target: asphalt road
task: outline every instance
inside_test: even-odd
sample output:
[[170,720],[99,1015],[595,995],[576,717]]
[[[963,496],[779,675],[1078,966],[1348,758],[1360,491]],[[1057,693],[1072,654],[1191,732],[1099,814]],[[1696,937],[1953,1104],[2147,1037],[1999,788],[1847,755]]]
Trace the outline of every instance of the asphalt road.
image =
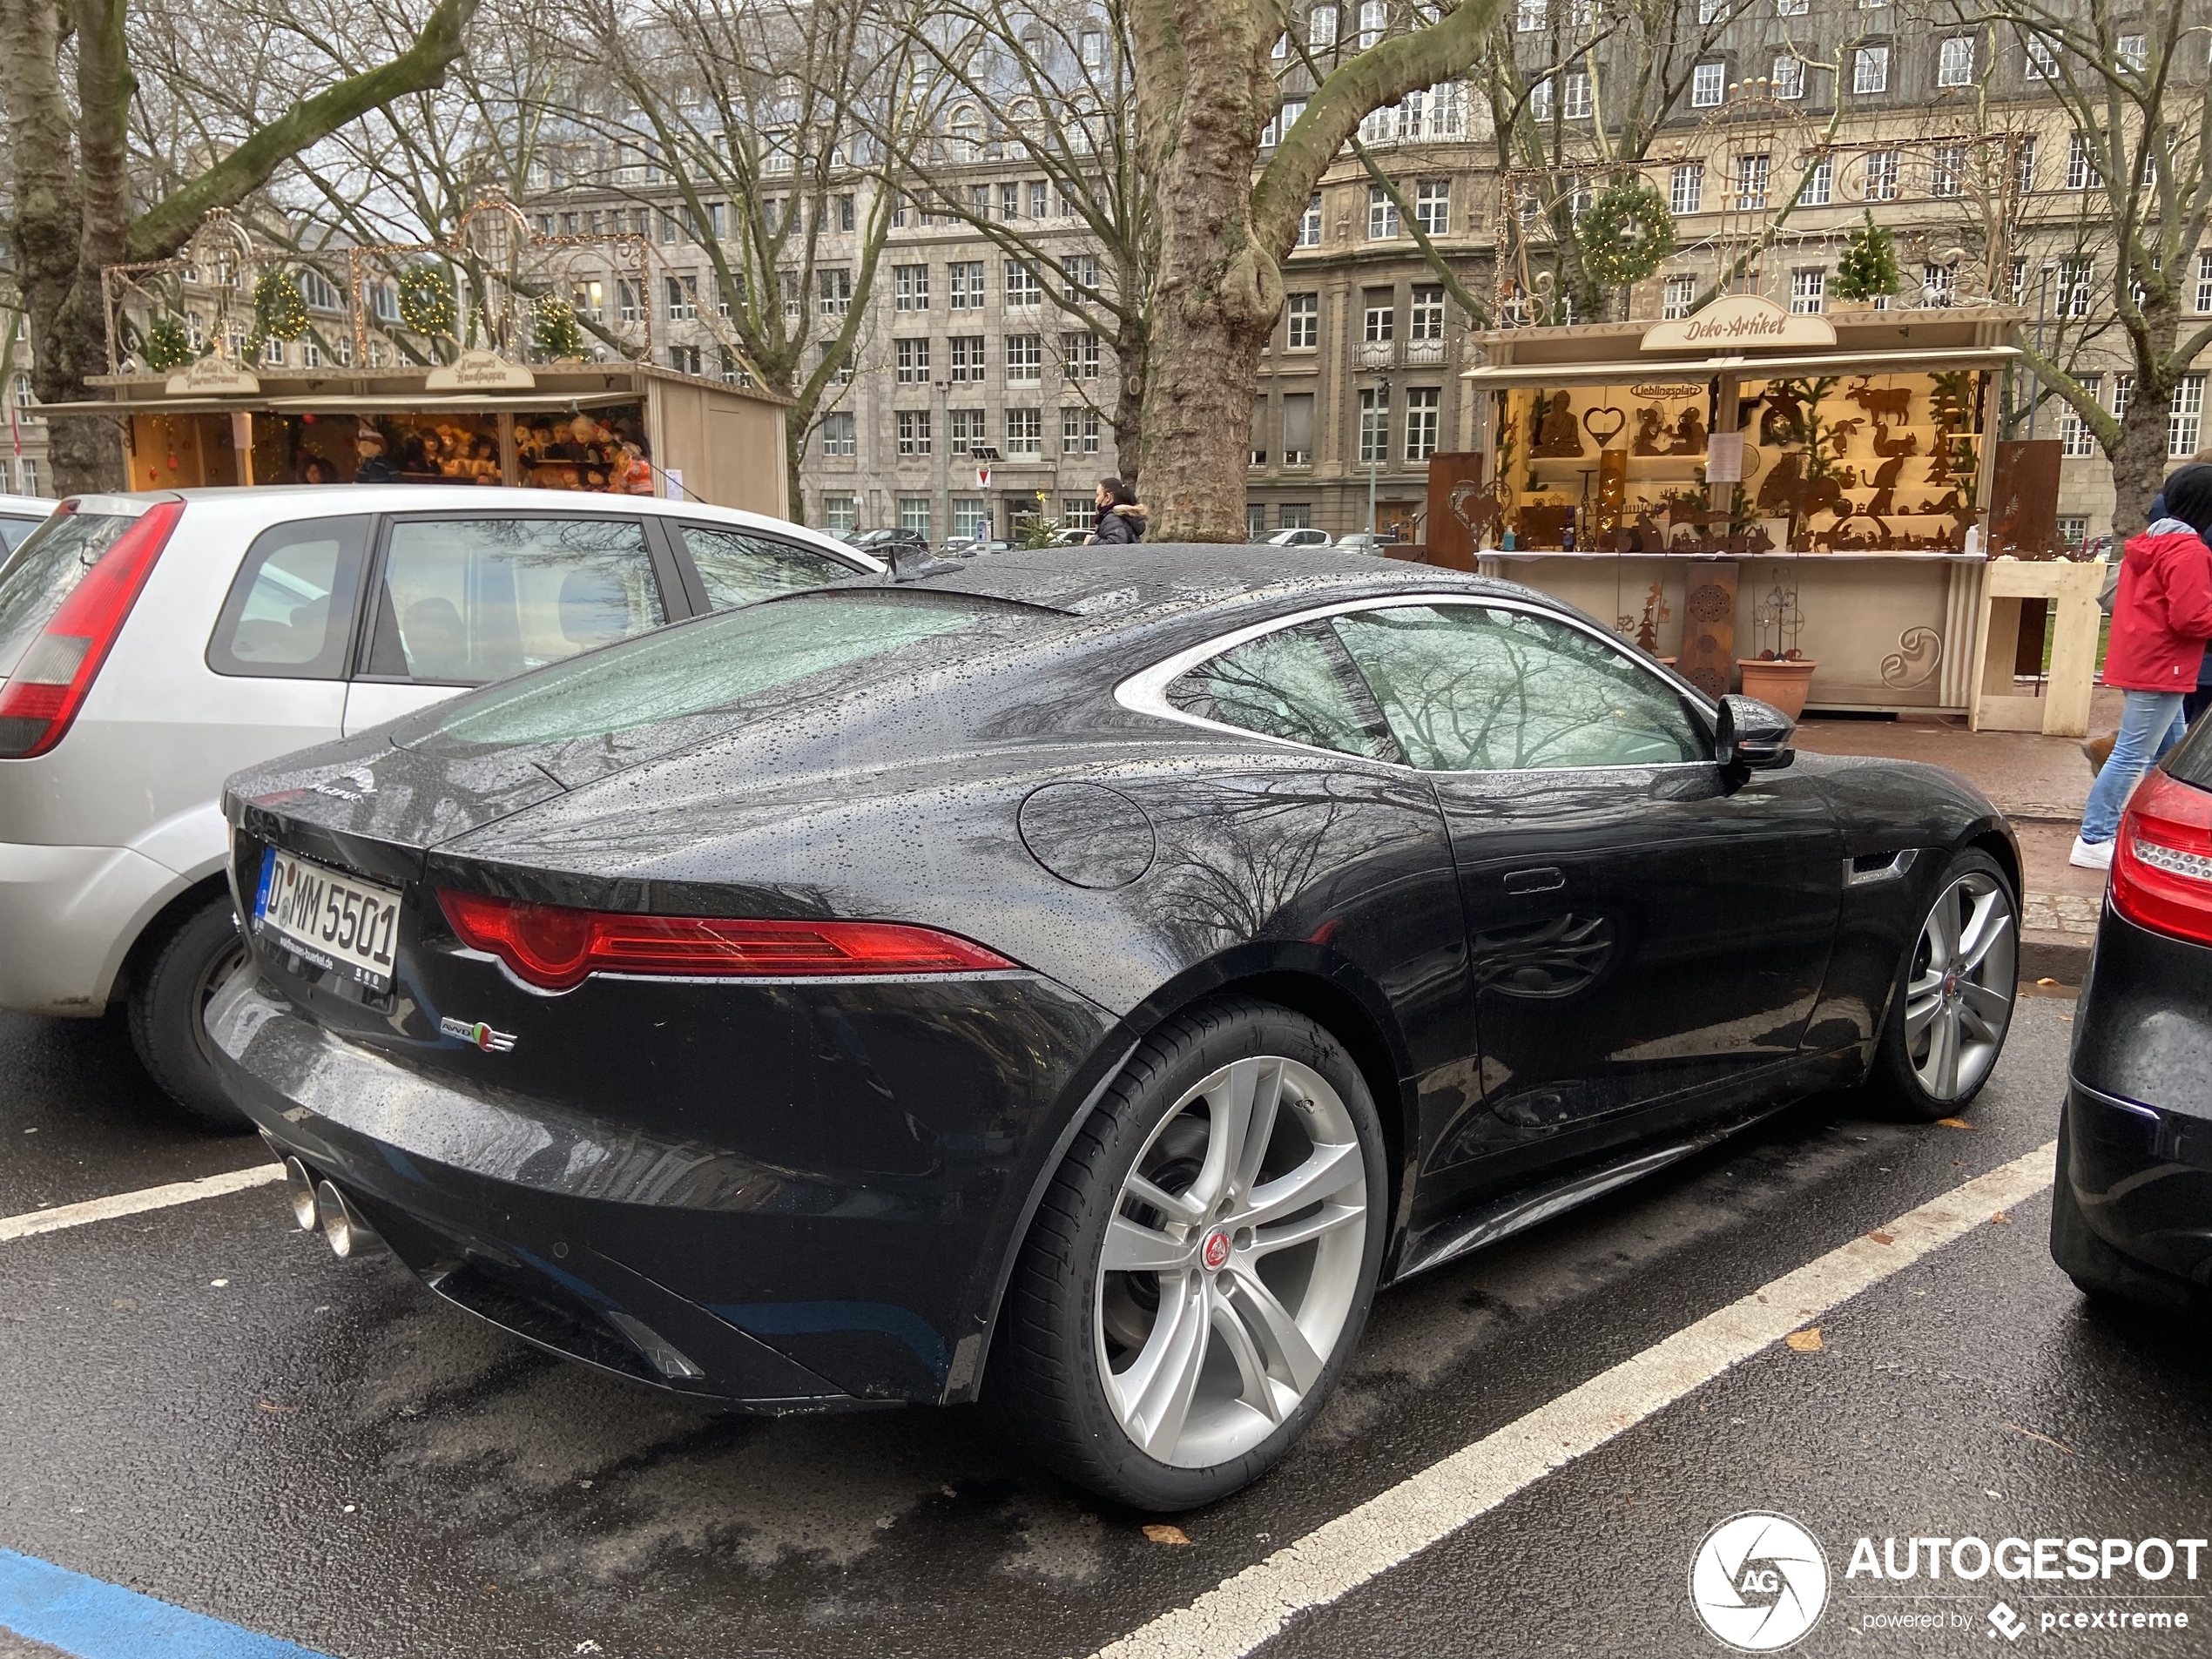
[[[389,1263],[344,1264],[293,1227],[273,1187],[0,1243],[0,1546],[334,1656],[1081,1655],[1180,1606],[1317,1527],[1777,1278],[2052,1139],[2073,1004],[2031,997],[1969,1129],[1899,1125],[1825,1098],[1612,1199],[1384,1295],[1348,1383],[1303,1447],[1258,1488],[1177,1521],[1188,1546],[1147,1538],[1144,1517],[1106,1507],[1006,1456],[981,1413],[927,1411],[777,1421],[704,1415],[543,1357],[436,1302]],[[1779,1511],[1823,1541],[1832,1575],[1828,1610],[1795,1652],[2212,1654],[2212,1550],[2196,1581],[1892,1584],[1844,1574],[1856,1539],[2212,1536],[2212,1339],[2161,1321],[2091,1312],[2047,1258],[2047,1198],[2038,1194],[1825,1315],[1817,1352],[1774,1345],[1510,1498],[1431,1549],[1290,1622],[1263,1655],[1723,1654],[1690,1610],[1689,1566],[1708,1529],[1741,1510]],[[0,1217],[256,1163],[257,1142],[203,1138],[169,1126],[113,1028],[0,1020]],[[2125,1604],[2196,1613],[2188,1631],[2044,1630],[2043,1614],[2109,1608],[2122,1588],[2168,1597]],[[1898,1611],[1959,1617],[1934,1632],[1870,1624]],[[2008,1643],[1986,1621],[2000,1595],[2027,1623]]]

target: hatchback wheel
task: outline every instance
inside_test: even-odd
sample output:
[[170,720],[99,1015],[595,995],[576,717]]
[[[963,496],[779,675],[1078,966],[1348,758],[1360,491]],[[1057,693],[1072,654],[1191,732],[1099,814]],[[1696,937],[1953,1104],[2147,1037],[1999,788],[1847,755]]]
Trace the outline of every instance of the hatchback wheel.
[[133,1045],[147,1071],[182,1113],[202,1129],[238,1132],[253,1127],[248,1117],[231,1102],[214,1069],[212,1041],[205,1028],[204,1012],[217,990],[246,959],[246,948],[238,929],[232,900],[227,891],[172,926],[165,936],[152,942],[134,978],[128,1001],[128,1022]]
[[1947,866],[1899,970],[1874,1069],[1877,1084],[1909,1115],[1930,1120],[1952,1116],[1969,1103],[1986,1082],[2003,1047],[2017,994],[2019,911],[2011,882],[1995,860],[1976,850],[1960,853]]
[[1143,1046],[1081,1132],[1041,1205],[1008,1292],[986,1394],[1042,1460],[1101,1494],[1147,1509],[1172,1511],[1208,1502],[1254,1480],[1288,1450],[1333,1388],[1366,1318],[1381,1252],[1387,1186],[1374,1107],[1358,1069],[1339,1044],[1314,1022],[1276,1007],[1238,1000],[1212,1004],[1173,1021]]

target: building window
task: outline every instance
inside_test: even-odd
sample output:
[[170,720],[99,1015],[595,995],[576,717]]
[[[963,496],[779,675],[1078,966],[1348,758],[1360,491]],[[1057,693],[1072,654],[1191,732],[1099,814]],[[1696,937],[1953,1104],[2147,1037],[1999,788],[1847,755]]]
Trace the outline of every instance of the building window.
[[818,271],[819,309],[824,315],[843,315],[849,312],[853,293],[852,273],[848,268],[830,268]]
[[1100,268],[1096,255],[1069,254],[1061,259],[1063,300],[1069,303],[1078,303],[1101,290]]
[[1698,63],[1694,68],[1691,92],[1691,106],[1700,108],[1716,107],[1722,103],[1725,88],[1725,64],[1718,62]]
[[1063,455],[1096,455],[1100,451],[1100,417],[1096,409],[1086,407],[1064,407],[1061,412],[1061,448]]
[[1359,17],[1359,47],[1363,51],[1372,48],[1381,40],[1387,20],[1387,0],[1361,0]]
[[1395,294],[1392,289],[1366,290],[1364,315],[1365,320],[1364,339],[1369,343],[1386,343],[1394,340]]
[[985,380],[986,364],[985,343],[983,336],[950,336],[948,340],[948,381],[959,383],[981,383]]
[[1701,212],[1704,166],[1703,161],[1692,161],[1675,165],[1670,173],[1669,197],[1670,212],[1677,216]]
[[2123,420],[2132,399],[2134,373],[2130,371],[2116,373],[2114,377],[2114,384],[2109,410],[2115,421]]
[[932,451],[931,413],[927,410],[896,411],[894,417],[897,455],[902,457],[928,456]]
[[1683,275],[1667,277],[1662,286],[1662,320],[1674,320],[1686,318],[1689,314],[1689,307],[1696,296],[1696,282],[1693,276]]
[[1314,247],[1320,246],[1322,226],[1322,201],[1318,192],[1311,195],[1299,221],[1296,242],[1298,247]]
[[1360,390],[1360,417],[1359,462],[1364,464],[1378,463],[1388,460],[1389,394],[1387,387],[1369,387]]
[[1102,362],[1102,343],[1096,333],[1071,333],[1061,335],[1062,373],[1067,380],[1095,380],[1099,376]]
[[1516,0],[1515,25],[1517,32],[1541,32],[1545,29],[1548,20],[1548,0]]
[[1028,186],[1028,217],[1035,220],[1042,220],[1048,217],[1048,187],[1045,180],[1031,181]]
[[1278,522],[1281,528],[1286,529],[1312,527],[1312,508],[1310,503],[1303,502],[1291,503],[1286,502],[1278,507]]
[[821,422],[821,454],[826,457],[851,457],[856,455],[855,416],[848,411],[827,415]]
[[1441,341],[1444,338],[1445,307],[1443,286],[1440,285],[1415,285],[1411,291],[1408,340],[1422,341]]
[[1972,36],[1958,36],[1944,39],[1939,46],[1937,81],[1938,87],[1965,87],[1973,83],[1975,53],[1975,41]]
[[853,194],[840,194],[835,200],[836,227],[840,232],[851,233],[856,228],[856,199]]
[[1061,509],[1061,523],[1066,529],[1089,529],[1095,523],[1096,509],[1093,498],[1089,496],[1062,496]]
[[1569,70],[1561,78],[1561,112],[1563,118],[1572,120],[1590,118],[1593,108],[1592,84],[1590,74],[1584,70]]
[[1309,45],[1318,48],[1329,47],[1334,44],[1338,37],[1339,17],[1336,6],[1332,3],[1315,6],[1308,17],[1307,37]]
[[[2057,314],[2062,320],[2080,320],[2088,317],[2094,266],[2094,256],[2067,256],[2060,260],[2057,283]],[[2120,380],[2131,388],[2132,376],[2120,376]]]
[[1415,223],[1423,233],[1431,237],[1440,237],[1448,233],[1450,219],[1450,180],[1420,180],[1417,185],[1414,213]]
[[668,348],[669,367],[679,373],[695,376],[704,376],[704,348],[695,345],[674,345]]
[[2026,42],[2026,76],[2032,80],[2049,80],[2058,78],[2058,67],[2055,56],[2048,42],[2039,36],[2030,36]]
[[1527,95],[1529,112],[1532,119],[1539,123],[1548,122],[1552,118],[1554,104],[1554,82],[1549,77],[1531,82]]
[[1823,156],[1808,172],[1800,187],[1798,201],[1801,206],[1824,206],[1829,204],[1832,197],[1834,169],[1833,157]]
[[900,529],[903,531],[920,536],[926,540],[931,536],[931,503],[927,497],[907,496],[899,499]]
[[2140,74],[2145,72],[2148,67],[2148,37],[2144,33],[2121,34],[2117,38],[2117,60],[2123,68]]
[[1776,0],[1776,13],[1781,17],[1793,17],[1808,15],[1810,0]]
[[1898,198],[1901,171],[1900,153],[1895,151],[1869,152],[1865,164],[1865,199],[1870,201],[1893,201]]
[[2195,309],[2198,314],[2212,313],[2212,252],[2201,252],[2198,256],[2195,296]]
[[1885,92],[1889,76],[1890,48],[1885,44],[1859,46],[1854,57],[1853,90],[1858,95]]
[[1010,408],[1006,411],[1006,451],[1008,456],[1039,456],[1042,452],[1042,411],[1035,408]]
[[927,337],[900,339],[894,341],[894,380],[899,384],[926,384],[931,380],[930,344]]
[[1824,312],[1827,271],[1824,268],[1806,268],[1794,271],[1791,275],[1791,312],[1807,315]]
[[1767,206],[1770,174],[1770,157],[1765,153],[1738,156],[1734,207],[1740,212],[1763,212]]
[[42,494],[37,460],[26,457],[17,462],[19,492],[27,496],[38,496]]
[[1773,61],[1770,84],[1774,97],[1786,100],[1802,99],[1804,92],[1805,65],[1803,60],[1792,54],[1777,55]]
[[1034,334],[1008,335],[1006,341],[1006,377],[1009,384],[1035,385],[1042,378],[1042,336]]
[[1318,293],[1291,293],[1286,299],[1287,328],[1287,347],[1294,350],[1318,348]]
[[1955,266],[1925,262],[1923,272],[1923,303],[1929,306],[1946,307],[1954,304],[1957,287],[1957,271]]
[[958,539],[987,539],[993,526],[993,518],[988,497],[953,497],[950,502],[953,536]]
[[1410,462],[1425,462],[1437,451],[1440,423],[1440,388],[1412,388],[1406,393],[1405,459]]
[[1964,195],[1967,158],[1966,147],[1962,145],[1939,145],[1931,152],[1930,195],[1939,198],[1954,198]]
[[900,311],[921,311],[929,309],[929,268],[927,264],[894,266],[894,309]]
[[1011,260],[1005,262],[1004,272],[1005,293],[1004,305],[1009,310],[1035,309],[1042,304],[1042,287],[1036,268],[1026,260]]
[[2063,545],[2069,552],[2080,552],[2086,540],[2087,520],[2085,515],[2060,515],[2055,522]]
[[2023,194],[2033,192],[2037,187],[2037,156],[2036,139],[2033,134],[2021,135],[2019,143],[2019,165],[2018,188]]
[[952,310],[981,309],[985,302],[985,280],[983,261],[952,261],[948,266],[948,308]]
[[1367,236],[1371,239],[1386,239],[1397,237],[1400,230],[1397,206],[1388,192],[1379,185],[1371,185],[1370,193]]
[[2184,374],[2175,388],[2169,408],[2169,456],[2185,458],[2195,454],[2200,446],[2202,417],[2206,375],[2202,373]]
[[1010,220],[1020,216],[1021,200],[1021,186],[1018,181],[1003,181],[1000,184],[998,194],[998,217],[1002,220]]
[[694,320],[698,314],[697,277],[687,276],[680,277],[671,276],[665,279],[666,316],[670,321]]
[[986,445],[989,442],[986,410],[977,409],[952,409],[948,411],[947,444],[948,455],[960,456],[970,455],[975,447]]
[[1283,398],[1283,437],[1282,464],[1286,467],[1308,467],[1312,465],[1314,396],[1312,393],[1285,394]]
[[[2098,447],[2093,430],[2072,405],[2062,404],[2060,415],[2060,434],[2062,455],[2069,457],[2087,457],[2097,453]],[[2101,374],[2086,374],[2079,377],[2081,386],[2094,401],[2102,403]]]
[[2101,188],[2102,181],[2099,171],[2094,165],[2089,141],[2086,134],[2077,131],[2070,136],[2067,179],[2067,189],[2080,190]]
[[848,495],[826,495],[822,499],[824,528],[834,531],[851,531],[857,529],[857,498]]

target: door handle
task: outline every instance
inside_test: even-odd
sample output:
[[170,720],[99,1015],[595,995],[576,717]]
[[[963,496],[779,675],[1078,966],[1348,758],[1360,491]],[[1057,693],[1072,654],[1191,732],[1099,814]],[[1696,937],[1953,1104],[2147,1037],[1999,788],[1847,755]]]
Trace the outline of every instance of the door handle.
[[1566,886],[1564,873],[1555,866],[1534,868],[1507,872],[1503,878],[1504,890],[1510,894],[1538,894],[1559,890]]

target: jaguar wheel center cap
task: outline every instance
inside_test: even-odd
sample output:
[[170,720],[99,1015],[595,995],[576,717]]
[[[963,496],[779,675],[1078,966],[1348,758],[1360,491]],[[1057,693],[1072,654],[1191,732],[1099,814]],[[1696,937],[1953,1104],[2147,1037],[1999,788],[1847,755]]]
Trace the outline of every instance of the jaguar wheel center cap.
[[1201,1246],[1200,1256],[1204,1265],[1209,1271],[1217,1271],[1227,1264],[1231,1252],[1231,1238],[1226,1228],[1216,1227],[1205,1236]]

